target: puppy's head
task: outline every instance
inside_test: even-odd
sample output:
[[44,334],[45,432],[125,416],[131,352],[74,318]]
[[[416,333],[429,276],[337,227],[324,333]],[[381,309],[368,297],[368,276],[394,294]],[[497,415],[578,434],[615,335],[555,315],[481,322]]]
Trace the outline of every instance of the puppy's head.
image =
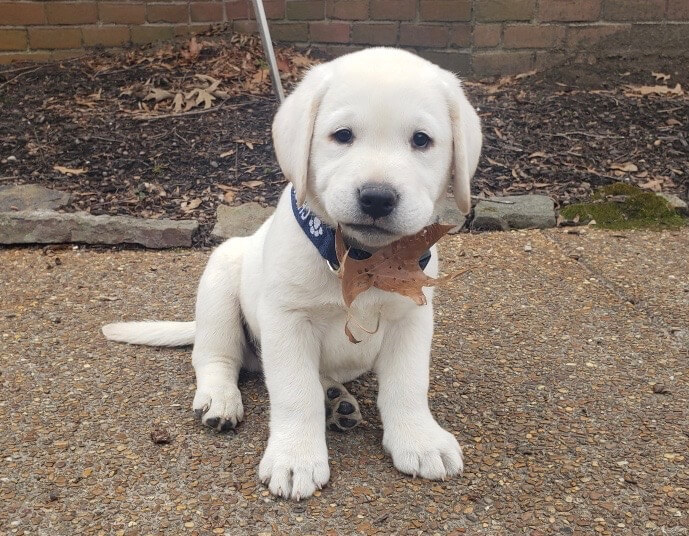
[[414,234],[432,222],[436,204],[444,196],[449,179],[454,176],[454,191],[459,209],[466,214],[470,209],[470,180],[477,166],[482,140],[478,116],[465,97],[459,81],[454,75],[415,55],[398,49],[374,48],[344,56],[331,62],[314,67],[281,106],[273,122],[273,138],[278,161],[287,178],[292,182],[300,202],[307,201],[316,214],[331,226],[341,225],[345,234],[362,246],[380,247],[402,236]]

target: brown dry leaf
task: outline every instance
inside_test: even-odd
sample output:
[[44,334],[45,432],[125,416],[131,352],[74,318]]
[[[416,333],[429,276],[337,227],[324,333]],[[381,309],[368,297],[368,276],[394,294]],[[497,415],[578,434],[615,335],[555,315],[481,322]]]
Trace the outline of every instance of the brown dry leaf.
[[390,292],[395,292],[410,298],[419,305],[424,305],[427,301],[421,289],[425,286],[433,286],[454,276],[435,279],[426,275],[419,266],[419,259],[422,254],[455,226],[451,225],[432,224],[415,235],[404,237],[375,252],[368,259],[355,260],[345,254],[344,240],[340,228],[336,233],[336,252],[341,266],[339,272],[342,282],[342,290],[345,303],[348,308],[357,296],[368,289],[374,287]]
[[638,172],[638,167],[634,164],[630,162],[620,164],[614,163],[610,165],[610,169],[615,170],[626,172]]
[[175,95],[169,91],[159,88],[150,88],[149,93],[144,97],[143,101],[153,100],[157,103],[175,97]]
[[264,185],[263,180],[250,180],[252,181],[247,181],[242,183],[243,186],[250,188],[254,188]]
[[665,82],[670,79],[671,75],[662,73],[660,72],[653,72],[651,73],[654,78],[655,78],[656,82]]
[[224,193],[223,197],[223,201],[227,203],[229,203],[233,202],[236,196],[236,192],[229,190]]
[[684,95],[684,91],[678,82],[674,87],[670,87],[662,85],[648,86],[626,86],[628,90],[624,92],[626,96],[638,96],[661,95],[680,96]]
[[196,198],[189,201],[182,202],[180,206],[181,206],[181,209],[185,212],[189,212],[197,208],[201,205],[202,201],[201,199],[197,198]]
[[212,102],[216,97],[211,94],[204,89],[198,89],[197,97],[195,103],[197,106],[202,103],[204,104],[204,109],[208,109],[212,106]]
[[195,60],[199,55],[203,47],[202,45],[198,43],[195,37],[191,37],[189,44],[189,47],[188,51],[183,49],[180,53],[183,58],[187,60]]
[[663,185],[663,179],[652,179],[648,181],[639,185],[640,188],[650,190],[656,192],[662,191]]
[[529,159],[538,158],[546,158],[547,156],[547,154],[541,151],[537,151],[532,153],[528,156]]
[[184,95],[181,93],[177,93],[174,98],[173,102],[174,108],[174,112],[176,113],[180,113],[183,109],[185,102]]
[[71,175],[80,175],[86,173],[88,170],[84,168],[70,168],[58,165],[54,165],[53,168],[54,170],[64,174]]
[[225,158],[235,154],[235,150],[233,149],[232,148],[231,150],[224,152],[219,155],[219,158]]

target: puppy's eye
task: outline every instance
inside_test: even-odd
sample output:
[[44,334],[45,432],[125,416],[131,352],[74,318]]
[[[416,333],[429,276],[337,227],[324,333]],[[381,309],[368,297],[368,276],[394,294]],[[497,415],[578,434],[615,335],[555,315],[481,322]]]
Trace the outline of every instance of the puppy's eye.
[[423,132],[415,132],[412,138],[412,145],[416,148],[426,148],[430,144],[431,140],[429,136]]
[[353,138],[353,134],[351,130],[347,128],[343,128],[338,130],[332,135],[335,141],[342,144],[346,144],[351,142]]

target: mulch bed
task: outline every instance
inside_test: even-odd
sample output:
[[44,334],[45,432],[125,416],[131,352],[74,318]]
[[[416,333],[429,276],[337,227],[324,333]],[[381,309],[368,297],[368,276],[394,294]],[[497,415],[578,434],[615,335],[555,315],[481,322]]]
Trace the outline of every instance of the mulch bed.
[[[93,214],[132,215],[149,218],[198,219],[201,225],[197,246],[212,245],[210,234],[218,203],[234,204],[251,201],[274,205],[285,182],[271,150],[270,125],[276,106],[259,41],[253,37],[210,33],[190,41],[97,54],[53,64],[11,66],[0,72],[0,184],[36,183],[74,193],[70,210],[87,210]],[[686,75],[661,66],[615,65],[567,66],[541,74],[467,82],[467,91],[483,117],[485,138],[484,153],[473,185],[476,195],[549,194],[562,204],[586,197],[594,187],[623,179],[650,190],[676,192],[685,198],[689,192],[689,104]],[[315,60],[309,52],[279,48],[278,59],[286,87],[292,85]]]

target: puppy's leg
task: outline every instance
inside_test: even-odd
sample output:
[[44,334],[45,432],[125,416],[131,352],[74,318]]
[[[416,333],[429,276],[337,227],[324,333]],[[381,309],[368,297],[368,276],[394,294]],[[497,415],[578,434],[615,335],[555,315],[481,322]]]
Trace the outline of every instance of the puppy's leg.
[[196,332],[192,357],[192,362],[196,374],[197,386],[193,404],[194,411],[201,417],[203,424],[222,432],[232,429],[243,419],[243,404],[237,384],[246,343],[242,326],[239,298],[242,256],[245,238],[233,238],[217,248],[210,258],[199,285],[196,307]]
[[464,469],[461,448],[453,435],[440,427],[431,414],[428,403],[430,348],[433,329],[432,308],[430,304],[416,308],[406,317],[397,323],[387,332],[375,368],[379,381],[378,404],[384,428],[383,446],[392,456],[394,466],[401,472],[425,478],[437,480],[458,474]]
[[358,403],[343,385],[325,376],[321,376],[321,383],[325,396],[325,404],[326,424],[328,429],[332,431],[346,432],[357,426],[361,423],[362,419]]
[[262,482],[267,483],[272,494],[299,500],[312,495],[316,489],[326,484],[329,479],[328,453],[325,438],[325,421],[324,396],[319,377],[320,344],[311,322],[298,311],[288,311],[269,306],[259,307],[259,321],[261,325],[261,344],[265,378],[270,400],[270,435],[266,449],[259,466],[259,475]]

